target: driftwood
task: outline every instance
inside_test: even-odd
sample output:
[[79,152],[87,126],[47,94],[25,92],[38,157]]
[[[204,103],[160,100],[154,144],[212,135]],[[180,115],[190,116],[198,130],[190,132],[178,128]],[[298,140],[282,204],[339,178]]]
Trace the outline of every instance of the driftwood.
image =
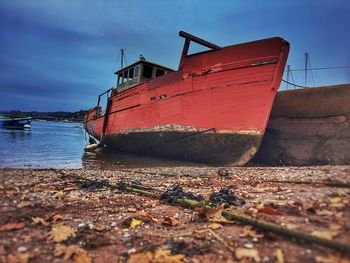
[[[270,232],[278,235],[287,237],[293,239],[293,238],[298,240],[320,245],[342,252],[350,254],[350,245],[346,244],[336,241],[318,237],[302,231],[298,230],[294,230],[283,227],[274,223],[256,219],[243,214],[239,214],[228,210],[222,210],[222,216],[231,221],[236,221],[253,226],[254,227],[261,230]],[[203,206],[203,203],[192,200],[186,199],[178,200],[178,203],[183,206],[194,208]]]

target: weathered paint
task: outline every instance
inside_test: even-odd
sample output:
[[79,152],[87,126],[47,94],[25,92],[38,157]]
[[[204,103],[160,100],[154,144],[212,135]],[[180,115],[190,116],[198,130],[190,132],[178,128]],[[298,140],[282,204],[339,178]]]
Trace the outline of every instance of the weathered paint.
[[119,133],[112,135],[108,135],[104,137],[104,142],[112,148],[119,151],[162,157],[195,161],[223,165],[233,165],[238,166],[243,165],[251,159],[257,151],[263,135],[242,134],[234,133],[215,133],[212,129],[199,132],[181,131],[174,132],[170,131],[145,132]]
[[[220,160],[214,156],[220,151],[227,152],[224,163],[242,165],[250,159],[258,148],[269,118],[276,92],[280,84],[289,49],[289,44],[281,38],[273,38],[225,47],[218,49],[187,56],[183,60],[182,69],[139,85],[119,93],[114,92],[109,100],[110,106],[107,113],[105,135],[103,140],[107,145],[131,152],[144,152],[144,145],[149,145],[148,140],[155,141],[163,136],[158,136],[159,132],[149,132],[143,137],[141,132],[134,132],[125,136],[124,131],[137,129],[150,130],[161,125],[170,125],[182,127],[191,127],[199,131],[204,130],[211,130],[210,136],[196,136],[197,140],[196,145],[207,145],[207,149],[216,149],[211,153],[203,147],[195,147],[190,139],[178,146],[171,146],[171,153],[165,146],[156,151],[147,151],[151,154],[195,160],[201,150],[203,155],[210,155],[210,159]],[[101,138],[104,118],[96,118],[98,109],[94,108],[86,118],[86,130],[96,138]],[[242,158],[246,161],[237,161],[237,156],[243,156],[247,150],[252,153],[248,158]],[[237,144],[247,143],[247,147],[225,150]],[[171,137],[178,132],[181,138],[183,131],[174,131],[168,130]],[[119,138],[127,139],[128,143],[121,147],[122,142]],[[208,142],[213,143],[212,148],[208,146]],[[246,141],[246,137],[255,139]],[[181,153],[186,147],[186,154]],[[137,140],[139,134],[142,140]]]

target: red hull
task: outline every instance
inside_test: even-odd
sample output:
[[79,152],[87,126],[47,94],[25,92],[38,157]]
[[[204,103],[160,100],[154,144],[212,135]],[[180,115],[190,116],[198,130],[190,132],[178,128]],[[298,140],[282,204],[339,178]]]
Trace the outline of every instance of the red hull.
[[[289,49],[289,43],[279,37],[225,47],[218,49],[184,57],[182,61],[182,69],[154,79],[113,95],[109,99],[109,106],[106,111],[106,115],[96,119],[98,109],[92,109],[85,119],[85,127],[89,134],[100,140],[105,125],[103,141],[106,145],[117,149],[130,152],[143,153],[208,162],[214,162],[220,164],[243,165],[250,160],[258,149],[268,121],[275,96],[281,80]],[[187,136],[198,137],[190,140]]]

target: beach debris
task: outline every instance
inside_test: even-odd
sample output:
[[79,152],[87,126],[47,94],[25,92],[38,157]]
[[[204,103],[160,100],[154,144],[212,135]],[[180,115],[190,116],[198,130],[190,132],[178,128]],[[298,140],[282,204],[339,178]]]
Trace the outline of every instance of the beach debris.
[[229,171],[226,169],[219,169],[218,172],[218,176],[223,177],[228,177],[229,175]]
[[246,237],[257,238],[261,238],[265,236],[262,234],[258,234],[254,229],[253,231],[253,227],[249,225],[245,226],[244,226],[242,230],[243,230],[243,232],[240,236]]
[[62,244],[57,244],[54,251],[54,256],[57,257],[63,257],[64,260],[68,260],[73,257],[75,263],[91,263],[92,259],[90,255],[83,249],[75,245],[71,245],[67,246]]
[[152,262],[164,263],[168,262],[175,263],[182,263],[185,257],[185,255],[181,254],[175,254],[173,255],[169,249],[161,248],[159,248],[154,251],[148,251],[144,253],[140,253],[130,254],[128,258],[127,263]]
[[175,226],[179,224],[179,221],[176,219],[172,217],[165,217],[162,223],[163,225],[170,226]]
[[58,198],[61,198],[66,194],[62,191],[58,191],[56,192],[55,192],[54,196]]
[[125,191],[127,189],[128,185],[124,182],[121,181],[116,183],[116,188],[121,191]]
[[138,217],[129,217],[125,219],[124,219],[122,223],[122,226],[126,228],[129,228],[134,229],[140,225],[145,222],[149,222],[151,220],[149,219],[145,219],[144,221],[142,220]]
[[235,251],[234,247],[230,245],[227,241],[218,234],[211,229],[210,228],[206,228],[204,229],[198,230],[197,233],[205,233],[205,232],[209,233],[213,236],[227,248],[230,252],[234,253]]
[[323,231],[315,231],[311,232],[311,235],[330,240],[337,236],[338,234],[339,236],[339,231],[332,230],[328,231],[330,230],[327,230]]
[[151,221],[156,222],[160,221],[158,219],[152,216],[149,213],[142,211],[138,214],[138,218],[144,222]]
[[[9,223],[23,223],[23,229],[0,233],[5,237],[0,247],[0,262],[19,262],[19,254],[32,253],[36,258],[27,260],[42,262],[55,261],[74,262],[78,257],[74,250],[80,248],[93,256],[96,262],[110,262],[112,250],[115,262],[121,259],[121,252],[126,251],[129,258],[136,254],[140,255],[140,262],[152,262],[157,248],[169,250],[171,256],[181,254],[186,256],[183,260],[197,262],[214,261],[214,257],[221,257],[222,261],[239,260],[234,258],[236,248],[257,249],[262,262],[313,261],[321,263],[340,262],[348,262],[350,249],[347,240],[349,232],[346,219],[350,201],[347,189],[336,189],[338,193],[330,196],[330,188],[309,188],[295,184],[291,186],[262,183],[254,185],[246,184],[255,175],[250,168],[243,171],[230,170],[233,177],[242,176],[245,180],[235,180],[222,186],[232,190],[237,196],[249,200],[249,204],[235,209],[224,209],[224,204],[211,207],[208,199],[213,190],[219,191],[218,182],[210,177],[192,177],[166,178],[162,181],[160,176],[129,175],[116,171],[100,171],[98,180],[107,179],[114,188],[116,180],[128,183],[126,193],[114,191],[100,192],[102,191],[88,192],[79,186],[80,182],[97,177],[96,171],[85,170],[69,171],[71,177],[62,177],[60,170],[28,171],[2,170],[7,177],[0,186],[0,191],[3,195],[2,220],[0,228]],[[175,181],[182,186],[185,191],[206,196],[206,200],[198,202],[189,199],[178,202],[179,207],[171,206],[159,199],[159,194],[168,189],[172,188]],[[55,242],[47,236],[51,228],[63,224],[73,229],[75,235],[60,242]],[[132,191],[132,185],[157,189],[155,197]],[[265,207],[269,207],[288,216],[266,215],[257,210]],[[303,169],[288,168],[294,181],[305,174]],[[180,221],[177,226],[162,227],[162,223],[166,217]],[[57,244],[64,244],[67,249],[55,258],[53,252]],[[143,222],[134,229],[129,228],[133,218]],[[239,262],[254,262],[254,257],[242,257]],[[270,176],[271,171],[264,168],[256,173],[267,173],[261,177]],[[69,198],[72,194],[76,195],[79,201],[71,202]],[[63,198],[54,197],[55,192],[63,192]],[[303,246],[292,244],[296,240],[304,241]],[[217,173],[217,169],[211,167],[206,173]],[[170,173],[170,168],[163,168],[162,172]],[[349,168],[344,169],[344,177],[348,175]],[[122,223],[126,218],[130,218],[127,225]],[[86,180],[75,178],[79,176],[85,176]],[[284,238],[283,243],[275,234]],[[145,256],[149,251],[151,260]],[[279,170],[276,176],[281,177]],[[292,189],[295,195],[287,190]],[[332,205],[345,204],[339,207]],[[124,263],[129,259],[126,255]],[[191,214],[194,220],[190,222]],[[8,261],[9,255],[13,261]],[[81,260],[86,254],[82,253]],[[279,168],[284,172],[286,168]],[[204,212],[198,217],[200,211]],[[230,223],[237,226],[226,225]]]
[[330,193],[330,196],[333,197],[339,197],[340,195],[338,191],[334,191]]
[[0,254],[0,261],[4,260],[4,262],[11,263],[25,263],[29,262],[30,259],[34,258],[35,255],[31,253],[25,253],[15,252],[17,253],[10,254],[6,256],[2,257]]
[[211,204],[216,205],[224,204],[226,209],[227,208],[231,205],[240,206],[241,206],[245,204],[245,200],[242,198],[236,197],[233,192],[229,189],[222,187],[219,192],[213,192],[210,196],[209,200]]
[[177,199],[189,199],[199,201],[201,201],[205,199],[200,195],[195,195],[192,193],[188,192],[184,192],[181,186],[177,185],[172,188],[167,190],[160,196],[160,200],[163,200],[172,205],[177,204],[175,203],[179,200]]
[[53,213],[49,215],[49,219],[50,219],[54,222],[58,221],[59,220],[63,219],[63,216],[61,214],[57,213]]
[[274,255],[276,256],[277,262],[278,263],[285,263],[283,251],[279,248],[277,250],[276,248]]
[[315,262],[320,263],[350,263],[350,260],[343,255],[340,254],[328,253],[327,256],[315,256]]
[[285,214],[269,206],[262,205],[260,206],[259,206],[257,210],[259,213],[263,213],[271,215],[285,215]]
[[329,229],[334,231],[338,231],[342,229],[342,226],[334,222],[331,222],[329,225]]
[[17,248],[17,252],[22,252],[20,253],[27,251],[28,248],[24,246],[21,246]]
[[67,246],[62,244],[57,244],[55,248],[53,253],[55,257],[58,257],[63,256],[63,259],[66,260],[70,259],[76,251],[77,247],[76,245],[71,245]]
[[141,186],[141,184],[142,184],[140,180],[134,180],[130,181],[130,184],[134,186]]
[[133,229],[134,229],[142,224],[142,221],[134,218],[133,217],[130,224],[130,228]]
[[283,223],[280,225],[284,225],[287,229],[297,229],[298,227],[298,225],[291,223]]
[[77,250],[74,256],[74,262],[77,263],[92,263],[92,259],[90,255],[84,250],[83,249],[79,249],[78,252]]
[[25,223],[21,222],[22,223],[11,223],[0,226],[0,232],[4,231],[8,231],[21,229],[25,227]]
[[97,191],[109,185],[109,182],[106,180],[81,180],[79,184],[81,188],[85,189],[92,192]]
[[50,224],[43,219],[44,218],[38,217],[33,217],[31,218],[33,223],[38,225],[47,226]]
[[197,211],[199,214],[200,215],[204,216],[208,221],[218,223],[230,223],[232,224],[233,222],[228,220],[224,217],[222,216],[222,212],[224,209],[224,204],[221,204],[221,205],[214,207],[210,207],[206,206],[204,207],[200,207]]
[[[169,241],[168,243],[164,245],[164,248],[169,249],[171,250],[171,254],[175,255],[182,254],[186,256],[199,255],[205,254],[207,252],[212,248],[212,242],[210,241],[205,244],[201,246],[188,242],[182,241]],[[186,236],[190,233],[185,233]],[[180,235],[177,236],[180,237]]]
[[91,152],[95,151],[98,147],[98,144],[94,143],[92,144],[90,144],[85,147],[84,151],[87,152]]
[[92,229],[100,232],[105,230],[106,228],[106,226],[104,224],[100,223],[93,223],[92,225]]
[[335,207],[342,207],[346,204],[344,204],[342,199],[339,197],[333,197],[335,198],[331,198],[330,201],[330,206]]
[[219,229],[223,227],[221,224],[217,223],[213,223],[209,225],[209,228],[213,230]]
[[281,204],[270,203],[269,206],[269,207],[273,208],[273,209],[278,211],[287,215],[298,216],[300,216],[301,206],[295,205],[295,203],[291,203]]
[[315,212],[317,215],[324,216],[332,216],[334,213],[332,211],[325,209],[320,210],[316,209]]
[[74,237],[75,235],[75,230],[69,227],[62,224],[60,225],[53,226],[48,236],[49,239],[55,242],[61,242],[66,240],[71,237]]
[[261,257],[260,259],[259,253],[256,249],[252,248],[244,248],[240,247],[235,250],[235,255],[238,260],[240,260],[245,257],[252,258],[253,258],[255,262],[261,262]]
[[98,222],[94,222],[90,220],[86,220],[86,221],[78,225],[78,228],[82,228],[84,230],[88,230],[86,229],[93,230],[94,230],[98,232],[102,232],[102,231],[106,230],[106,225],[102,223]]

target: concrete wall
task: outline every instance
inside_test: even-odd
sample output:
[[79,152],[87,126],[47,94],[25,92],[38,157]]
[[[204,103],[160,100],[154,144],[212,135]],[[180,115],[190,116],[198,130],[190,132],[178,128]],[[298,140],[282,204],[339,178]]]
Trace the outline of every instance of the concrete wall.
[[343,84],[334,86],[295,90],[284,91],[278,92],[273,108],[266,132],[259,151],[253,161],[254,162],[272,165],[303,165],[326,164],[350,164],[350,84]]

